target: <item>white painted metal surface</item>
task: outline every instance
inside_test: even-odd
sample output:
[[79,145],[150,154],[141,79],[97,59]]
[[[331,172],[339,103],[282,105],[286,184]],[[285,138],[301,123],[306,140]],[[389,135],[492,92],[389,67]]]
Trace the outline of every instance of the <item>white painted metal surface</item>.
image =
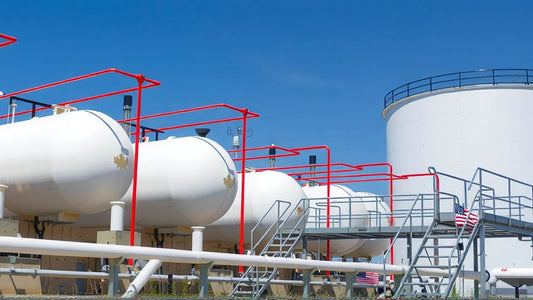
[[[356,197],[351,199],[357,199],[364,203],[369,214],[369,227],[386,227],[390,226],[390,210],[387,204],[384,202],[374,194],[366,192],[355,192],[354,195]],[[383,254],[388,248],[390,240],[388,239],[364,239],[362,245],[357,248],[354,252],[347,254],[347,256],[358,257],[374,257]]]
[[[365,227],[369,226],[369,217],[367,208],[363,202],[359,199],[351,197],[356,195],[354,191],[345,186],[339,185],[330,185],[330,227]],[[322,210],[321,215],[325,217],[320,219],[320,228],[326,228],[326,212],[327,186],[304,186],[303,190],[310,202],[310,207]],[[363,244],[364,240],[360,239],[339,239],[330,241],[330,252],[332,256],[344,256],[352,253]],[[318,245],[314,241],[307,244],[312,251],[317,251]],[[326,246],[326,241],[321,241],[320,250],[325,252]],[[314,222],[313,216],[314,214],[312,210],[309,215],[309,225]]]
[[162,265],[162,261],[157,259],[152,259],[147,263],[139,273],[135,279],[131,282],[126,291],[120,298],[131,298],[137,295],[140,291],[145,285],[151,277]]
[[203,226],[193,226],[191,227],[192,231],[192,251],[202,251],[203,249],[203,232],[206,228]]
[[490,278],[488,282],[491,285],[495,285],[499,280],[504,282],[514,287],[519,287],[523,285],[533,285],[533,268],[495,268],[491,270],[490,274]]
[[[250,243],[250,231],[266,213],[273,203],[277,200],[289,201],[292,205],[291,210],[305,195],[298,183],[291,177],[284,173],[273,171],[266,171],[262,172],[256,172],[246,173],[245,184],[245,213],[244,229],[245,243]],[[205,240],[214,241],[222,241],[230,243],[239,243],[239,238],[241,195],[241,189],[239,184],[239,190],[232,205],[226,214],[221,218],[207,227],[204,233]],[[270,224],[277,222],[273,215],[265,220],[265,226],[258,228],[259,232],[265,232]],[[242,177],[239,173],[238,180]]]
[[[137,197],[136,223],[143,227],[167,227],[199,225],[206,225],[216,220],[226,213],[235,198],[237,191],[236,171],[235,166],[228,153],[217,143],[208,138],[196,137],[171,138],[164,140],[141,143],[139,147],[139,171]],[[81,216],[78,225],[83,227],[104,226],[109,223],[109,211],[98,214]],[[125,221],[129,225],[131,213],[131,204],[132,190],[131,186],[121,200],[125,202]]]
[[0,185],[0,219],[4,218],[4,213],[5,207],[4,209],[5,203],[5,191],[6,191],[8,187],[5,185]]
[[[528,182],[533,182],[533,175],[529,166],[533,165],[533,157],[529,151],[532,147],[531,130],[533,123],[533,86],[512,87],[485,85],[476,87],[461,88],[417,95],[403,99],[385,109],[383,115],[387,122],[387,154],[388,162],[393,164],[395,174],[426,173],[428,166],[434,166],[438,170],[464,178],[471,178],[476,168],[481,167]],[[530,244],[513,239],[488,239],[486,248],[487,270],[502,265],[517,266],[532,266]],[[396,194],[410,194],[432,192],[432,178],[420,178],[394,181],[394,190]],[[400,241],[395,248],[395,263],[407,263],[405,242]],[[461,187],[447,187],[445,183],[441,183],[441,187],[450,193],[461,194]],[[408,203],[395,203],[394,210],[408,208]],[[471,262],[467,262],[467,268],[471,268]]]
[[133,152],[130,140],[120,125],[104,114],[93,111],[75,111],[66,113],[28,120],[0,126],[0,136],[2,136],[2,147],[0,147],[0,183],[10,186],[6,193],[6,207],[12,212],[22,215],[48,215],[60,212],[95,213],[109,208],[109,202],[120,199],[131,183],[133,171]]
[[[179,225],[206,225],[223,216],[232,204],[237,192],[236,170],[233,162],[228,153],[217,143],[209,139],[201,137],[185,137],[144,143],[140,144],[139,170],[137,204],[137,223],[142,226],[149,227],[167,227]],[[127,203],[131,201],[131,187],[123,198]]]
[[[355,262],[344,262],[322,261],[292,258],[246,255],[212,252],[206,252],[134,246],[128,246],[52,240],[6,237],[0,237],[0,252],[36,254],[58,256],[108,258],[126,258],[150,260],[157,259],[166,262],[197,264],[205,264],[212,263],[216,265],[274,267],[293,269],[317,269],[344,272],[366,271],[383,272],[384,268],[383,264],[378,264]],[[407,267],[398,265],[386,265],[385,268],[388,274],[401,274],[405,272]],[[422,269],[420,274],[425,275],[447,274],[446,270]]]
[[114,201],[110,203],[111,205],[111,210],[110,227],[110,231],[123,231],[124,229],[124,208],[125,202],[121,201]]

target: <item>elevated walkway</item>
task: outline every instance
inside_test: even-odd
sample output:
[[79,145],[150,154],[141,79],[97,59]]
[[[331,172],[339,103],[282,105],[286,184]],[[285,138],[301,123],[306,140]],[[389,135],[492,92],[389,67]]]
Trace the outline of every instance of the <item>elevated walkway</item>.
[[[287,203],[277,202],[267,215],[275,211],[278,215],[270,225],[270,241],[258,252],[260,242],[253,243],[253,253],[272,256],[289,257],[299,241],[303,240],[304,252],[308,241],[344,239],[391,239],[392,243],[384,254],[385,263],[395,242],[399,239],[406,239],[412,254],[408,253],[409,269],[396,287],[395,298],[423,297],[444,298],[449,296],[467,256],[471,253],[474,263],[474,271],[480,279],[480,291],[475,287],[475,298],[487,297],[485,264],[485,238],[515,237],[525,241],[531,241],[533,236],[533,185],[529,184],[480,168],[475,173],[472,179],[467,180],[437,171],[433,168],[429,168],[430,174],[434,176],[434,193],[405,195],[367,196],[329,198],[330,212],[327,216],[327,199],[302,199],[295,207]],[[258,298],[266,288],[269,281],[276,277],[278,269],[266,270],[262,273],[251,267],[242,277],[250,278],[248,287],[241,285],[236,287],[232,296]],[[379,203],[379,200],[388,203],[394,202],[396,207],[404,207],[385,214],[377,208],[361,210],[361,203]],[[459,206],[467,220],[474,217],[478,220],[470,226],[461,226],[456,223],[457,210]],[[461,191],[456,194],[444,192],[440,184],[444,181],[454,182],[455,186],[450,190]],[[443,276],[422,276],[424,269],[441,269]],[[412,247],[412,239],[420,239],[420,245]],[[421,291],[415,291],[413,287],[421,287]],[[267,240],[264,234],[259,241]],[[261,278],[266,279],[266,283],[260,283]],[[278,205],[288,206],[281,210]],[[369,226],[355,226],[362,223]],[[404,205],[397,205],[403,201]],[[261,222],[269,219],[265,217]]]

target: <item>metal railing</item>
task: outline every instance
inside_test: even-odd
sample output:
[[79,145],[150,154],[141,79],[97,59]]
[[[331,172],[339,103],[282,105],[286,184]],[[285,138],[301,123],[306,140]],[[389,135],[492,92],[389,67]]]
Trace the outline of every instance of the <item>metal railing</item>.
[[440,75],[425,78],[410,82],[394,89],[387,93],[384,98],[384,108],[404,98],[423,93],[452,88],[459,88],[467,86],[482,85],[491,85],[495,86],[499,84],[519,84],[530,85],[533,81],[533,69],[482,69],[475,71],[458,72]]
[[[471,180],[471,185],[467,188],[471,189],[472,185],[480,186],[481,196],[486,196],[480,204],[480,213],[485,212],[489,212],[495,215],[506,217],[510,220],[515,219],[531,222],[533,221],[533,185],[483,168],[477,168]],[[485,195],[483,192],[487,187],[486,181],[491,181],[491,185],[499,186],[499,190],[503,189],[506,192],[496,194],[495,190],[491,189],[492,195]],[[525,195],[520,193],[527,193]]]
[[[265,214],[257,223],[252,229],[250,238],[251,248],[251,254],[255,255],[256,250],[257,246],[267,239],[268,239],[276,232],[278,232],[283,218],[291,206],[291,202],[280,200],[276,200],[271,206]],[[263,230],[259,235],[257,239],[255,237],[258,230],[259,229]],[[268,224],[264,224],[272,220],[278,220],[277,222],[273,222]],[[263,227],[268,227],[265,231]]]

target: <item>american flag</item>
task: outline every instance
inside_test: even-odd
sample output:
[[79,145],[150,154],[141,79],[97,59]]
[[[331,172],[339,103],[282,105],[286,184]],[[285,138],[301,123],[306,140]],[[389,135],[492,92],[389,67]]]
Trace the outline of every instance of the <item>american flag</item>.
[[372,284],[377,285],[379,282],[379,274],[375,272],[359,272],[356,277],[356,283],[367,284]]
[[472,213],[468,216],[468,220],[467,221],[467,216],[469,212],[469,210],[460,205],[456,203],[454,204],[455,208],[455,222],[456,226],[461,227],[465,225],[466,222],[467,229],[468,229],[472,230],[477,222],[478,222],[478,215]]

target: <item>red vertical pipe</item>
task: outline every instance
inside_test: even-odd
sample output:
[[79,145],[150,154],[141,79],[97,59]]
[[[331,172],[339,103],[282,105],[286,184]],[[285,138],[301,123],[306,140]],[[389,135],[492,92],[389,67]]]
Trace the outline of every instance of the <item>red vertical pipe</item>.
[[[137,192],[138,172],[139,145],[140,129],[141,105],[141,101],[142,85],[145,79],[144,75],[137,75],[138,85],[137,99],[136,122],[135,146],[134,163],[133,177],[132,190],[132,207],[130,227],[130,246],[134,246],[135,234],[135,224]],[[132,265],[132,259],[129,260],[129,265]]]
[[[245,172],[246,150],[246,145],[247,121],[248,109],[242,109],[243,117],[243,127],[241,155],[242,156],[241,163],[241,199],[240,222],[240,246],[239,252],[242,256],[244,245],[244,216],[245,194]],[[239,272],[241,273],[244,271],[243,266],[239,266]]]
[[[325,146],[325,148],[327,151],[327,228],[330,228],[330,193],[331,173],[331,158],[330,151],[329,147]],[[327,243],[327,255],[326,257],[329,262],[330,258],[330,241],[328,238]]]
[[[389,187],[390,199],[390,209],[391,213],[390,226],[394,226],[393,207],[393,168],[391,164],[388,164],[390,177]],[[393,266],[394,262],[394,246],[391,247],[390,255],[391,254],[390,258],[390,262]],[[390,238],[390,243],[392,243],[393,238]],[[393,275],[391,275],[391,282],[393,279]]]

